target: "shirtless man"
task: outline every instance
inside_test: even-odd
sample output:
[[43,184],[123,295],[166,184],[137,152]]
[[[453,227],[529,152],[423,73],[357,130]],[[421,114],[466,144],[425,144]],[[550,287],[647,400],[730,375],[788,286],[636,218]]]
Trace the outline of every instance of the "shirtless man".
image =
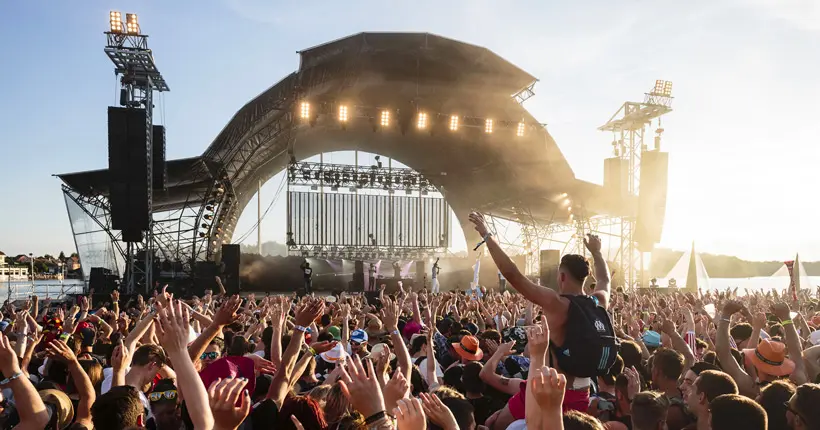
[[[491,256],[503,276],[512,287],[530,301],[542,307],[549,323],[551,343],[559,347],[565,344],[565,328],[570,302],[564,295],[583,295],[584,282],[589,273],[589,264],[584,256],[571,254],[562,258],[557,277],[558,291],[533,283],[521,272],[493,238],[482,214],[473,212],[469,217],[479,235],[485,240]],[[592,256],[594,263],[596,284],[591,296],[605,309],[608,305],[610,280],[609,270],[601,252],[601,241],[598,236],[590,234],[584,241],[586,247]],[[589,378],[577,378],[567,373],[567,388],[564,400],[564,410],[571,409],[585,412],[589,404]],[[555,352],[551,346],[550,354],[554,356]],[[501,382],[510,385],[509,380]],[[519,390],[513,385],[512,389]]]

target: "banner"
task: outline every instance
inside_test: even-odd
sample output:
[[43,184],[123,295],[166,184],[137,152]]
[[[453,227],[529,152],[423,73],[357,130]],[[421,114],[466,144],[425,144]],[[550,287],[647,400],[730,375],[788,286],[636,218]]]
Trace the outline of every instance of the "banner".
[[471,283],[471,291],[479,298],[483,297],[479,287],[479,283],[480,261],[481,255],[479,254],[476,261],[475,265],[473,266],[474,272],[473,280]]

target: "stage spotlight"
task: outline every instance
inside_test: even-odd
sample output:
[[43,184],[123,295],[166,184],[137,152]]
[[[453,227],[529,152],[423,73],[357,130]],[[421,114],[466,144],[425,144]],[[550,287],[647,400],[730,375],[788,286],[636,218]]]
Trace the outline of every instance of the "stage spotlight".
[[563,204],[566,206],[571,204],[571,200],[567,198],[567,200],[566,198],[563,202]]
[[383,128],[389,127],[390,121],[390,112],[386,110],[385,110],[381,112],[380,122],[380,126]]
[[672,85],[671,81],[660,80],[656,80],[654,89],[653,94],[665,97],[671,97]]
[[110,33],[120,33],[123,31],[123,27],[121,17],[121,13],[117,11],[111,11],[109,16],[110,28]]
[[518,124],[516,136],[520,137],[524,136],[525,126],[524,122],[521,122]]
[[338,118],[340,122],[345,123],[348,121],[348,107],[345,105],[340,105],[339,108],[339,114]]
[[424,112],[419,112],[418,115],[417,124],[417,128],[420,129],[425,129],[427,126],[427,114]]
[[310,117],[310,104],[307,102],[302,102],[300,106],[300,118],[305,119],[309,119]]
[[128,13],[130,14],[126,14],[126,33],[133,35],[139,35],[140,31],[139,27],[137,14],[132,14]]
[[459,117],[455,115],[452,115],[450,119],[449,128],[452,131],[457,131],[459,126]]
[[486,119],[485,122],[485,133],[490,134],[493,132],[493,120],[491,119]]

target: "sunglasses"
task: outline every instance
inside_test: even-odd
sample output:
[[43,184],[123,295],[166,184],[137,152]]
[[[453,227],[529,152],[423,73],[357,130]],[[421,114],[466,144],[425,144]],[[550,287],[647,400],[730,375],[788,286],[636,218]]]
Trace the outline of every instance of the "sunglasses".
[[221,353],[217,352],[205,352],[201,355],[200,359],[203,360],[207,359],[214,360],[218,359]]
[[148,397],[151,402],[156,402],[162,400],[163,398],[169,400],[175,400],[177,397],[177,390],[167,390],[169,391],[157,392],[153,392],[149,393]]
[[357,346],[357,347],[361,345],[364,342],[359,342],[351,340],[350,342],[352,346]]

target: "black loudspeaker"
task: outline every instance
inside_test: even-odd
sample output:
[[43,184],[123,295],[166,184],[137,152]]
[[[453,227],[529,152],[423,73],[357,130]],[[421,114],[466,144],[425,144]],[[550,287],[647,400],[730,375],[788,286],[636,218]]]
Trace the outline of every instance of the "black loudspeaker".
[[641,156],[640,177],[640,188],[636,228],[634,239],[638,248],[642,252],[651,252],[655,244],[660,242],[665,215],[668,178],[668,153],[657,151],[644,151]]
[[239,265],[240,261],[240,246],[237,244],[222,244],[222,251],[223,277],[223,283],[228,294],[237,294],[240,290]]
[[546,286],[557,291],[558,286],[557,283],[557,277],[561,256],[561,252],[557,250],[540,250],[540,265],[539,269],[541,285]]
[[90,271],[89,282],[89,289],[94,290],[95,294],[109,294],[117,288],[117,284],[116,282],[117,278],[108,268],[92,267]]
[[197,261],[194,267],[193,288],[192,294],[197,295],[201,297],[205,295],[205,290],[211,290],[214,294],[218,293],[218,287],[215,279],[219,274],[219,267],[215,262],[207,261]]
[[154,125],[153,127],[152,146],[152,168],[153,178],[152,185],[154,190],[165,190],[167,186],[166,145],[166,135],[164,126]]
[[628,160],[617,158],[608,158],[604,160],[604,187],[608,194],[620,197],[625,197],[628,193]]
[[121,241],[126,242],[131,242],[133,243],[142,242],[144,237],[143,235],[143,231],[139,229],[122,229]]
[[424,285],[424,282],[426,274],[426,266],[424,260],[419,260],[421,261],[416,261],[416,274],[415,279],[416,285]]
[[355,263],[355,268],[352,280],[349,287],[349,292],[364,292],[364,280],[365,276],[364,269],[364,265],[363,261],[358,261],[358,259]]
[[[118,108],[108,107],[109,195],[112,229],[117,230],[148,230],[150,214],[148,210],[150,206],[148,188],[147,150],[146,145],[147,135],[146,114],[144,109]],[[129,240],[135,236],[129,233]]]

